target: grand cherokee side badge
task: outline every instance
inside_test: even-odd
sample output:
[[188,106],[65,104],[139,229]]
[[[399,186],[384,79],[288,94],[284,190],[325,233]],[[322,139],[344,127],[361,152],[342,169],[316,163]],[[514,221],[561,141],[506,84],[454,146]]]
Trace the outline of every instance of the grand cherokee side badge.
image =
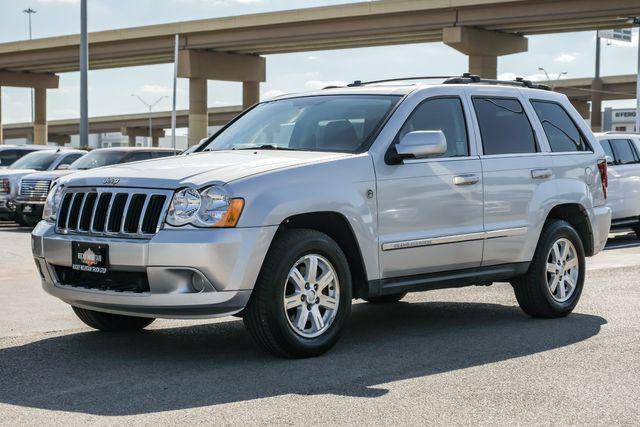
[[105,185],[117,185],[120,181],[120,179],[118,178],[112,177],[108,177],[110,178],[106,178],[103,183]]

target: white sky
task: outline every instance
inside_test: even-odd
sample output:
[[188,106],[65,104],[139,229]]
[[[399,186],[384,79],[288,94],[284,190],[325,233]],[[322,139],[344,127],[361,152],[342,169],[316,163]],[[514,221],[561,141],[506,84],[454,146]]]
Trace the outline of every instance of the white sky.
[[[355,80],[368,80],[415,75],[459,74],[467,70],[467,57],[440,43],[423,44],[274,55],[267,56],[267,82],[261,85],[262,98],[285,92],[298,92],[322,87],[330,82],[347,82]],[[88,31],[94,31],[170,22],[344,3],[350,1],[324,0],[89,0]],[[566,70],[568,78],[592,76],[594,71],[595,32],[582,32],[529,37],[529,52],[500,57],[497,71],[506,78],[515,75],[543,79],[537,67],[543,67],[553,76]],[[90,71],[89,78],[89,116],[143,112],[146,108],[130,94],[137,93],[149,102],[170,94],[172,78],[172,64]],[[79,0],[0,0],[0,43],[28,38],[27,16],[21,10],[31,7],[37,11],[33,18],[33,38],[79,33]],[[48,115],[50,119],[79,117],[79,73],[61,73],[59,90],[48,90]],[[601,75],[631,74],[636,72],[638,33],[634,31],[634,43],[602,45]],[[2,88],[2,123],[30,121],[28,89]],[[241,83],[209,82],[208,91],[209,106],[237,105],[241,103]],[[179,79],[178,108],[188,108],[187,80]],[[157,105],[157,110],[170,110],[170,99],[166,98]],[[617,107],[634,105],[633,100],[604,104]]]

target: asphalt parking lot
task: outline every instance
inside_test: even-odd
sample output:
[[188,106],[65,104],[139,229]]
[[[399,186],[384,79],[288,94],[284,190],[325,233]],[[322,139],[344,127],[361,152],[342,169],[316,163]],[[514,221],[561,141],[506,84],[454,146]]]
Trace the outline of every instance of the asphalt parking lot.
[[210,321],[156,321],[148,331],[135,334],[115,335],[93,332],[81,323],[66,305],[42,292],[30,254],[29,230],[0,222],[0,423],[8,425],[29,424],[131,423],[285,424],[556,424],[639,425],[640,416],[640,241],[624,233],[613,237],[605,251],[589,261],[586,286],[576,312],[563,320],[532,320],[519,310],[509,284],[411,294],[401,303],[389,306],[355,305],[346,334],[334,350],[316,359],[290,361],[266,356],[255,347],[239,319],[229,318]]

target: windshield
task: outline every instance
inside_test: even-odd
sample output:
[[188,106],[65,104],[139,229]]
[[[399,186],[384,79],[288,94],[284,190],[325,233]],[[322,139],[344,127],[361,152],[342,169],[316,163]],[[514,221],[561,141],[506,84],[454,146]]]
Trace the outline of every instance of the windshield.
[[370,138],[400,98],[399,96],[381,95],[323,95],[277,100],[259,104],[219,133],[205,146],[204,151],[255,149],[274,149],[354,153],[366,149]]
[[46,151],[41,151],[29,153],[16,161],[8,168],[10,169],[33,169],[39,171],[47,170],[58,156],[57,152],[48,150]]
[[119,151],[106,150],[102,151],[94,151],[87,154],[70,165],[69,169],[74,170],[85,170],[99,167],[108,166],[122,162],[123,158],[127,155],[127,151]]

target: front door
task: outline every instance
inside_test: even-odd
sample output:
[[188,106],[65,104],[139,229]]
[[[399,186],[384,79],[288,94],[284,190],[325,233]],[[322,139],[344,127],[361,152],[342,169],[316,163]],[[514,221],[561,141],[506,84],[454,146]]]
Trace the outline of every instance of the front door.
[[415,107],[402,126],[393,143],[397,143],[406,133],[419,130],[440,130],[446,135],[447,151],[444,155],[423,159],[404,160],[403,164],[391,165],[384,163],[376,165],[380,251],[381,279],[467,268],[478,267],[481,261],[483,245],[483,197],[481,164],[475,148],[474,139],[468,130],[469,115],[466,101],[457,96],[444,95],[414,100]]

